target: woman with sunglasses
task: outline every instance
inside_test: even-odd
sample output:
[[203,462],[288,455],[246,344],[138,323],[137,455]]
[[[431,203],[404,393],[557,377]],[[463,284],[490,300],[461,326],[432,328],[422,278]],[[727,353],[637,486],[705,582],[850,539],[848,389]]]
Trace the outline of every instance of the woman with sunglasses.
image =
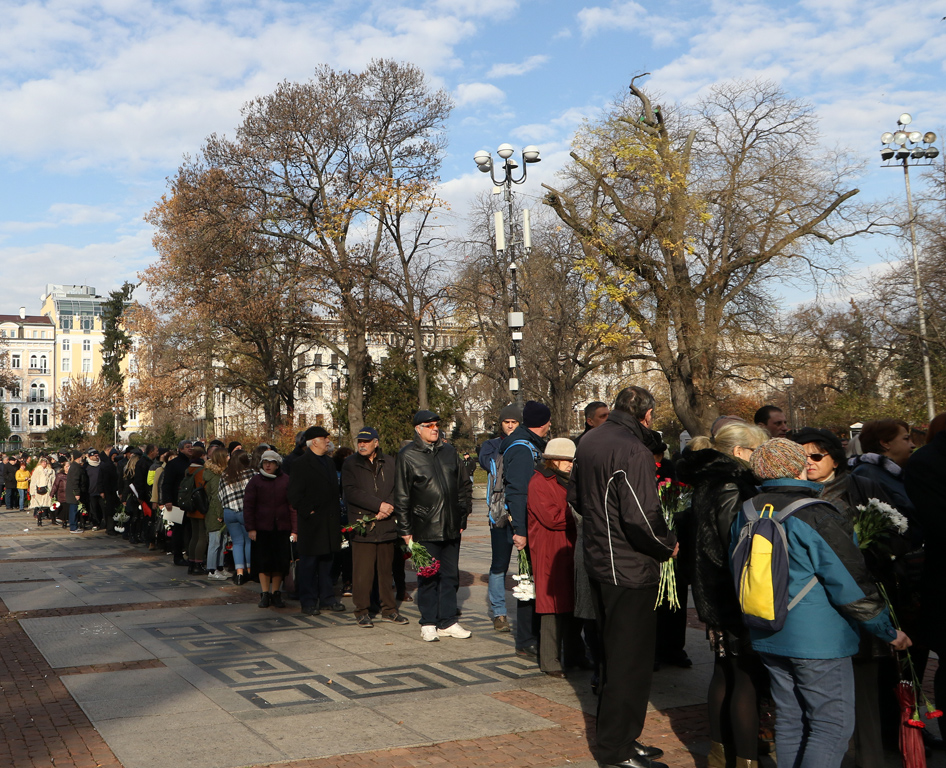
[[[872,498],[896,507],[882,486],[869,477],[849,472],[845,452],[840,439],[829,430],[806,427],[793,434],[793,440],[802,445],[807,455],[806,467],[808,480],[823,484],[822,498],[832,503],[844,517],[852,532],[856,507],[867,504]],[[879,671],[880,659],[890,659],[889,647],[862,632],[860,649],[853,659],[855,683],[855,767],[860,768],[881,768],[885,765],[880,706],[880,692]],[[889,583],[887,564],[875,563],[869,555],[865,559],[873,577],[878,581]],[[895,588],[891,585],[888,590],[897,603]],[[884,684],[885,696],[889,701],[892,697]]]

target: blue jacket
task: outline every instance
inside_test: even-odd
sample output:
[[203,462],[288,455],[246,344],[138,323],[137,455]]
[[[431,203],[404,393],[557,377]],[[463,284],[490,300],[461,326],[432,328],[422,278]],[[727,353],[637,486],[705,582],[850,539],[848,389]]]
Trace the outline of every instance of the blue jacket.
[[510,435],[502,439],[499,449],[503,456],[504,491],[507,508],[512,519],[512,531],[514,535],[527,536],[527,507],[528,487],[537,466],[537,462],[531,449],[524,445],[515,446],[504,452],[508,448],[516,441],[525,440],[531,443],[537,454],[541,457],[546,444],[546,440],[520,424]]
[[489,473],[491,470],[491,462],[498,458],[499,452],[499,447],[504,437],[500,436],[485,441],[481,446],[478,453],[478,461],[482,469]]
[[[782,629],[778,631],[750,630],[752,645],[757,652],[795,658],[830,659],[851,656],[858,651],[860,626],[884,641],[891,642],[896,636],[886,606],[868,572],[861,553],[841,515],[827,503],[802,508],[785,521],[789,555],[789,601],[817,575],[818,582],[790,612]],[[763,481],[761,493],[751,500],[759,511],[768,503],[778,511],[797,499],[817,497],[821,484],[791,479]],[[733,525],[731,539],[733,548],[745,521],[745,513],[740,510]]]

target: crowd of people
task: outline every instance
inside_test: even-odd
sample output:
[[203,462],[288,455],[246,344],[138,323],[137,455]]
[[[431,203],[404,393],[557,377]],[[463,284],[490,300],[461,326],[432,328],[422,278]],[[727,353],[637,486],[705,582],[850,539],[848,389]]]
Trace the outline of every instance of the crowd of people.
[[[640,743],[654,669],[662,662],[687,667],[685,611],[656,606],[665,562],[675,562],[677,600],[685,607],[690,590],[715,660],[707,701],[711,740],[710,768],[758,766],[761,699],[771,697],[777,711],[775,746],[780,766],[838,766],[853,735],[857,767],[883,766],[884,747],[895,743],[900,717],[893,690],[901,675],[897,657],[912,646],[912,662],[922,676],[927,655],[946,653],[946,622],[942,611],[946,560],[946,413],[930,422],[923,447],[915,447],[908,423],[893,419],[871,420],[851,443],[825,428],[805,427],[792,432],[781,409],[765,405],[751,422],[727,415],[673,456],[652,424],[656,401],[645,388],[627,387],[611,407],[599,401],[585,407],[586,430],[577,437],[550,437],[551,409],[537,401],[504,407],[497,436],[480,445],[477,460],[488,476],[487,504],[492,555],[488,579],[488,608],[495,632],[514,632],[516,655],[535,660],[544,674],[561,678],[573,667],[591,668],[598,699],[596,753],[600,766],[662,768],[660,749]],[[298,435],[295,449],[284,457],[265,443],[248,452],[238,443],[182,441],[173,452],[153,445],[35,457],[2,457],[7,509],[30,510],[38,523],[60,524],[74,533],[102,529],[135,545],[165,550],[194,577],[260,583],[259,608],[285,608],[284,593],[293,594],[305,615],[347,610],[339,595],[352,597],[356,625],[370,629],[376,621],[409,624],[398,608],[406,600],[405,559],[411,557],[418,569],[416,594],[422,641],[469,638],[457,602],[461,540],[472,510],[473,461],[442,438],[439,414],[421,409],[413,418],[414,435],[394,457],[382,452],[378,431],[368,426],[356,435],[356,450],[334,447],[325,428],[313,426]],[[751,623],[732,566],[737,541],[753,522],[767,515],[784,527],[788,605],[779,623]],[[883,559],[859,548],[855,531],[858,509],[877,501],[906,519]],[[692,495],[686,509],[669,519],[662,508],[659,484],[678,482]],[[518,563],[515,614],[507,607],[506,580],[514,554]],[[933,681],[937,702],[946,702],[946,671],[940,666]]]

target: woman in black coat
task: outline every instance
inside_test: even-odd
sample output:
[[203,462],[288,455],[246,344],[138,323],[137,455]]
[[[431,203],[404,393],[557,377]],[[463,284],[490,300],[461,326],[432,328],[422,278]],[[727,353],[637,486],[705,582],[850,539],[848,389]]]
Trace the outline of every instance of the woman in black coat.
[[692,510],[695,519],[697,544],[692,586],[694,601],[700,618],[707,626],[707,633],[715,658],[714,673],[706,696],[712,745],[708,760],[708,768],[724,768],[736,758],[736,765],[753,764],[758,758],[759,719],[755,679],[765,675],[759,656],[752,651],[748,630],[744,626],[730,569],[729,553],[732,525],[744,501],[756,495],[758,481],[747,464],[752,452],[770,437],[763,429],[741,422],[733,422],[723,427],[713,439],[698,437],[692,441],[677,466],[678,480],[693,486]]

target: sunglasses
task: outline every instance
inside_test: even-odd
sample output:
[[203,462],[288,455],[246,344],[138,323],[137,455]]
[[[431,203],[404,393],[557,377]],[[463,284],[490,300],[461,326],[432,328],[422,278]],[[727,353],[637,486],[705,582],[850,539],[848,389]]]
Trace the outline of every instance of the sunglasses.
[[816,454],[808,454],[808,458],[815,462],[819,462],[828,456],[828,454],[814,453]]

